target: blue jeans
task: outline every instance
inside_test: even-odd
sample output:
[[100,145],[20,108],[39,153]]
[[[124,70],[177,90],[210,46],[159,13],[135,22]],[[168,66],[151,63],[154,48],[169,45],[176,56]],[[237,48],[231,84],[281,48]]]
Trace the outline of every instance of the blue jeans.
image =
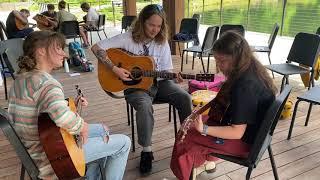
[[104,143],[104,137],[106,133],[102,124],[89,124],[89,133],[88,142],[82,146],[85,154],[85,159],[87,164],[86,177],[89,180],[96,180],[100,179],[100,171],[103,173],[107,180],[121,180],[123,177],[131,145],[131,141],[129,137],[120,134],[110,135],[108,143]]

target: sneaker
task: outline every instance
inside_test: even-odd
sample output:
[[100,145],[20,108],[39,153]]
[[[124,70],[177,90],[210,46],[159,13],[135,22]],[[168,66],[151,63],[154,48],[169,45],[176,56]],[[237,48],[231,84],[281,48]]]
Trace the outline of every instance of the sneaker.
[[196,180],[196,176],[202,173],[203,172],[211,173],[215,172],[216,168],[215,162],[213,161],[206,161],[205,163],[200,166],[196,168],[194,168],[192,169],[192,173],[190,179],[192,180]]
[[216,165],[214,161],[206,161],[205,164],[205,171],[208,173],[212,173],[216,171]]
[[139,167],[140,173],[144,174],[146,173],[150,173],[152,168],[152,160],[154,160],[153,153],[154,152],[144,152],[142,151],[141,153],[140,168]]

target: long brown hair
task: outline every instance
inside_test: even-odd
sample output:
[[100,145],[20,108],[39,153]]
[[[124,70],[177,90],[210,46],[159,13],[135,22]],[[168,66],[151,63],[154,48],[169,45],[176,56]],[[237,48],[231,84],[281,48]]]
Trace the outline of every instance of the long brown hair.
[[59,33],[50,31],[35,31],[28,35],[23,44],[23,56],[20,56],[17,61],[20,69],[18,72],[18,74],[25,72],[31,71],[35,69],[36,69],[37,61],[35,55],[37,49],[40,48],[45,48],[47,52],[50,47],[54,45],[57,45],[63,48],[64,48],[65,44],[65,39],[63,35]]
[[147,38],[144,31],[145,28],[144,28],[146,20],[150,18],[153,15],[158,15],[163,19],[160,32],[157,34],[154,40],[158,43],[161,44],[165,42],[168,38],[168,27],[166,17],[166,15],[161,6],[156,4],[151,4],[144,7],[139,14],[138,19],[133,23],[132,34],[133,41],[137,43],[142,43]]
[[271,90],[276,95],[277,89],[274,84],[272,79],[268,73],[267,73],[266,69],[258,60],[253,54],[248,43],[244,38],[244,37],[237,33],[233,31],[227,31],[214,43],[213,48],[213,53],[217,53],[232,56],[232,69],[228,75],[227,74],[228,78],[226,82],[228,85],[227,87],[231,88],[232,84],[245,72],[250,69],[254,72],[264,85],[266,87]]

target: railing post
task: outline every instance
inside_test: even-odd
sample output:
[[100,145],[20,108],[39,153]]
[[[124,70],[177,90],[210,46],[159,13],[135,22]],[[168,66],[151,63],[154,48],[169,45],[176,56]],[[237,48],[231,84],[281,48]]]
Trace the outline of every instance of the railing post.
[[[202,18],[200,18],[200,22],[201,21],[201,19],[203,24],[204,20],[204,17],[203,19],[204,15],[204,0],[203,1],[203,2],[202,6],[203,4],[202,9]],[[199,21],[199,25],[200,23]]]
[[113,18],[114,28],[116,26],[115,17],[115,12],[114,1],[112,1],[112,6],[113,14]]
[[222,23],[222,6],[223,0],[220,0],[220,23],[219,23],[221,27]]
[[282,14],[281,23],[280,34],[282,37],[283,33],[284,19],[286,6],[287,0],[283,0],[283,5]]
[[190,17],[190,0],[188,0],[188,6],[187,13],[188,11],[187,17]]
[[248,23],[249,25],[249,19],[250,5],[251,3],[250,2],[252,1],[248,0],[247,13],[247,18],[246,25],[246,29],[249,30]]

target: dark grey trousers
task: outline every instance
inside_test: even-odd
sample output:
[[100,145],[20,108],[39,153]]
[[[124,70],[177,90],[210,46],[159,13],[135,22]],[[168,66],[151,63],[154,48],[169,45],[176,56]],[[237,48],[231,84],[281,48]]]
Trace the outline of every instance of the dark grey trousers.
[[191,96],[177,84],[170,80],[162,80],[158,81],[157,85],[151,87],[149,92],[135,89],[130,89],[125,91],[125,97],[127,102],[133,106],[136,111],[136,118],[138,137],[138,143],[144,147],[151,146],[151,140],[154,124],[153,109],[152,105],[154,101],[166,102],[174,106],[178,111],[179,117],[181,122],[189,115],[191,114],[192,109],[192,105]]

